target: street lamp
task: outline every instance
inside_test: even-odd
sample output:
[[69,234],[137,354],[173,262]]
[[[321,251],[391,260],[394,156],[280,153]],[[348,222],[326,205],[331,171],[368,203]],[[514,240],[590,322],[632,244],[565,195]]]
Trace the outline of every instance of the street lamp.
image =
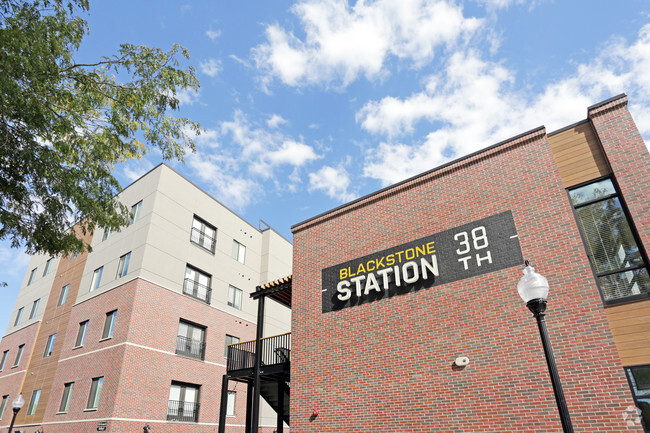
[[22,394],[18,394],[20,395],[12,402],[13,414],[12,421],[11,421],[8,433],[12,432],[13,427],[17,414],[24,405],[25,404],[25,400],[23,399]]
[[549,290],[548,280],[543,276],[535,272],[535,269],[530,265],[528,261],[524,261],[526,266],[523,271],[524,275],[520,280],[517,287],[520,296],[523,300],[536,319],[539,329],[556,400],[564,433],[574,433],[556,365],[549,338],[544,317],[547,304],[546,300]]

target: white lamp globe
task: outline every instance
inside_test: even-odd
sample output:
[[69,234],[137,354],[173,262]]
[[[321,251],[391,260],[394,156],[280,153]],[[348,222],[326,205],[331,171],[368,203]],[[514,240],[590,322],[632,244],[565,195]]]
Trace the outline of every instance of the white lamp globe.
[[18,410],[19,410],[24,406],[25,402],[25,401],[22,396],[22,394],[18,394],[20,395],[12,402],[12,408]]
[[546,300],[549,292],[549,287],[547,279],[543,276],[535,272],[535,269],[531,266],[527,264],[523,271],[524,275],[520,280],[517,286],[518,291],[520,296],[525,303],[527,303],[532,300],[539,299]]

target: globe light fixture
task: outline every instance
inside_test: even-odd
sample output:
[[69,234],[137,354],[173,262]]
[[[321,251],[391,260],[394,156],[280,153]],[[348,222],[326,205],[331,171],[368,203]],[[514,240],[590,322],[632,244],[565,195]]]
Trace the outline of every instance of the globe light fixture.
[[547,279],[535,271],[528,261],[525,261],[524,275],[520,280],[517,287],[520,296],[536,319],[541,337],[547,364],[564,433],[572,433],[574,432],[555,361],[546,326],[545,317],[549,287]]
[[9,433],[13,432],[12,431],[15,420],[17,414],[25,404],[25,400],[23,399],[22,394],[18,394],[20,395],[12,402],[13,415],[8,432]]

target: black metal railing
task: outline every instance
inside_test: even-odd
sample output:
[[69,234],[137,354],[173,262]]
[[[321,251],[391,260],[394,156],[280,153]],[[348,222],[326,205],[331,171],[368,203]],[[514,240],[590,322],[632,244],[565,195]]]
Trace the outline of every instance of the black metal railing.
[[205,352],[205,342],[181,336],[178,336],[176,346],[176,354],[180,354],[186,356],[202,360],[204,360]]
[[189,278],[184,279],[183,293],[192,297],[200,300],[208,304],[210,303],[211,293],[211,288],[207,286],[201,284],[196,281]]
[[197,228],[193,227],[191,231],[191,236],[190,241],[208,250],[213,253],[215,252],[216,239]]
[[[262,344],[261,364],[265,366],[290,362],[291,344],[291,333],[287,333],[281,335],[265,338],[261,340]],[[254,368],[255,356],[255,340],[228,345],[228,350],[227,369],[230,371],[250,368]]]
[[190,422],[198,422],[199,403],[188,402],[182,401],[177,401],[169,400],[168,405],[167,420],[181,421]]

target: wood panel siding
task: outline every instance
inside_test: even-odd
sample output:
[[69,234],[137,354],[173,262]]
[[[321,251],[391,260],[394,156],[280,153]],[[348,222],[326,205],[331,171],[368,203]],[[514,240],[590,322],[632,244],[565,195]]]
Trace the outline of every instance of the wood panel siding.
[[605,308],[607,317],[621,361],[624,366],[630,366],[646,364],[650,364],[650,300],[646,300],[633,303],[613,306]]
[[586,121],[570,128],[548,136],[551,147],[564,187],[567,188],[611,173],[609,165],[599,142],[590,123]]

